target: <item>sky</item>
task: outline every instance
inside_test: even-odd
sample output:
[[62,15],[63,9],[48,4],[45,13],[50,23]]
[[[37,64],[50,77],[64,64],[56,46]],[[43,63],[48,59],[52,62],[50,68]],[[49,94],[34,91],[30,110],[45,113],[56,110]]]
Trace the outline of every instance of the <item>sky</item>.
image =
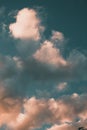
[[87,1],[85,0],[28,0],[7,0],[0,0],[0,130],[77,130],[80,126],[87,127]]

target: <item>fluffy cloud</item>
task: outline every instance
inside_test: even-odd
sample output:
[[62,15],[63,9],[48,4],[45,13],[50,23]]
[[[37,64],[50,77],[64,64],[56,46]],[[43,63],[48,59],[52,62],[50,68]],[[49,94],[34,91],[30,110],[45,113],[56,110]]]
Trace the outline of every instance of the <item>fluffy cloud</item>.
[[[74,53],[76,54],[71,53],[69,57],[64,58],[61,52],[59,43],[60,44],[65,42],[64,35],[60,32],[56,31],[52,31],[52,35],[50,38],[50,40],[43,40],[43,39],[40,34],[41,31],[43,31],[41,24],[41,20],[39,19],[37,15],[38,15],[36,11],[32,9],[25,8],[21,10],[20,10],[17,15],[16,18],[16,22],[11,24],[10,24],[9,28],[12,34],[15,38],[18,38],[23,40],[25,39],[30,41],[21,41],[16,44],[17,46],[17,48],[20,53],[22,62],[23,62],[23,68],[22,66],[23,71],[22,71],[21,75],[27,75],[32,78],[40,80],[45,79],[61,80],[64,82],[71,80],[86,80],[87,78],[86,68],[87,62],[87,58],[82,54],[78,52]],[[40,37],[43,42],[37,41]],[[54,44],[56,43],[54,42],[58,43],[58,46]],[[80,66],[80,70],[79,72],[79,68]],[[31,41],[34,40],[36,41]]]
[[[74,62],[75,60],[70,64],[65,66],[62,63],[60,64],[61,55],[58,55],[57,55],[56,59],[59,56],[59,61],[56,62],[54,59],[55,56],[53,52],[54,57],[50,57],[50,55],[49,53],[47,58],[51,58],[50,60],[44,59],[48,61],[44,62],[40,61],[39,60],[31,57],[26,58],[28,59],[24,59],[21,57],[16,57],[18,56],[13,57],[7,56],[1,56],[0,61],[0,82],[1,86],[3,86],[5,90],[2,89],[2,87],[1,88],[4,93],[4,91],[8,92],[3,94],[14,96],[16,96],[14,97],[20,96],[24,97],[30,95],[34,95],[37,90],[43,91],[46,89],[47,91],[50,90],[50,97],[51,95],[51,90],[55,88],[54,87],[61,82],[63,82],[63,83],[59,85],[58,90],[62,87],[63,89],[65,85],[65,82],[72,81],[83,80],[87,78],[86,75],[87,75],[86,70],[86,66],[83,66],[87,64],[85,59],[82,64],[80,63],[82,62],[78,61],[78,56],[76,62]],[[56,47],[55,49],[52,45],[54,52],[56,52]],[[54,64],[52,63],[53,59],[55,61]],[[79,67],[77,66],[80,66],[80,70],[79,72]],[[72,61],[68,61],[68,63],[70,62]],[[63,58],[62,59],[66,62]],[[40,54],[41,58],[43,55],[41,56]],[[44,84],[44,85],[41,84],[45,83]],[[79,89],[78,87],[77,90]],[[84,89],[83,91],[85,92]]]
[[17,15],[16,18],[16,22],[11,24],[10,24],[9,28],[11,33],[14,38],[18,38],[24,40],[30,40],[28,39],[32,40],[36,40],[35,41],[39,40],[41,36],[40,36],[43,31],[44,31],[44,27],[40,25],[41,21],[37,15],[37,12],[36,11],[32,9],[25,8],[21,10],[20,10]]
[[[43,93],[46,89],[46,91],[50,90],[50,94],[53,88],[55,86],[61,82],[76,81],[82,81],[87,79],[87,73],[86,69],[87,61],[86,56],[78,52],[71,52],[69,58],[65,59],[63,58],[62,53],[61,54],[59,48],[56,48],[52,41],[48,41],[46,40],[33,54],[34,55],[27,55],[26,58],[24,54],[23,57],[19,56],[13,56],[15,57],[7,56],[0,56],[0,84],[2,92],[4,95],[5,96],[9,95],[13,97],[15,96],[16,97],[20,96],[23,97],[31,95],[31,96],[34,95],[37,90],[42,91],[43,88]],[[63,88],[65,85],[66,84],[61,84],[62,87],[57,87],[59,88]],[[2,90],[2,85],[5,88],[3,89]],[[4,93],[4,91],[7,91],[7,93]],[[42,94],[41,94],[41,95],[45,96]],[[52,96],[51,93],[50,96]],[[77,90],[79,89],[78,87]],[[43,84],[44,82],[44,86]]]
[[10,123],[14,122],[18,116],[21,109],[21,101],[19,101],[19,99],[5,98],[1,99],[0,100],[0,126],[4,125],[4,124],[8,125]]
[[[7,124],[7,126],[14,130],[25,130],[39,128],[43,126],[43,124],[61,124],[59,125],[55,125],[51,128],[50,128],[51,130],[58,129],[62,130],[63,128],[67,129],[72,128],[74,129],[76,124],[78,127],[82,125],[86,126],[87,116],[87,105],[86,101],[87,95],[80,95],[73,97],[73,95],[70,96],[65,96],[55,100],[55,99],[52,98],[48,99],[37,99],[34,97],[29,98],[31,99],[24,99],[23,103],[22,101],[22,106],[17,104],[20,104],[18,100],[12,100],[4,99],[4,101],[6,104],[3,103],[3,106],[6,108],[1,109],[1,113],[3,114],[2,110],[3,112],[4,110],[4,114],[7,114],[8,120],[5,121],[5,124]],[[2,121],[3,118],[1,118],[2,116],[6,116],[6,115],[2,115],[1,117],[0,115],[0,120]],[[72,127],[68,124],[70,123],[73,125]],[[9,114],[6,113],[9,109]],[[79,122],[75,121],[78,119],[79,119]],[[16,111],[16,115],[14,117],[14,115]],[[10,109],[13,108],[14,106],[14,109]],[[20,111],[23,110],[24,112]],[[4,124],[3,123],[3,122],[0,123]],[[16,106],[15,104],[16,102]],[[6,105],[7,103],[7,107]]]
[[60,50],[54,47],[52,43],[49,41],[45,41],[42,45],[40,49],[36,51],[37,52],[33,55],[35,59],[43,63],[44,63],[57,66],[57,67],[60,66],[67,66],[67,61],[64,60],[60,53]]

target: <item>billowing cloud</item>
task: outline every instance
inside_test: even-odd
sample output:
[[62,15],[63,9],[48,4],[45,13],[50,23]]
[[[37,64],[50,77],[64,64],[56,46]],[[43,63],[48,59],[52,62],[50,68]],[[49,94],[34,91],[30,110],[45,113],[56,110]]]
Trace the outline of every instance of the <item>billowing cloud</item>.
[[[84,126],[86,126],[87,114],[87,106],[86,101],[87,95],[80,95],[73,97],[73,95],[69,96],[64,96],[58,99],[51,98],[49,99],[37,99],[34,97],[32,97],[28,99],[24,99],[24,101],[20,104],[18,100],[4,99],[3,103],[3,107],[5,108],[1,109],[1,111],[2,115],[1,117],[0,115],[1,124],[3,124],[2,117],[3,116],[5,116],[7,116],[9,120],[4,120],[5,124],[9,127],[14,130],[25,130],[31,129],[40,128],[45,124],[61,124],[59,125],[55,125],[51,128],[50,129],[54,130],[54,128],[58,128],[61,130],[65,127],[65,129],[72,128],[74,129],[75,125],[77,124],[78,127],[84,124]],[[3,115],[3,111],[2,113],[3,110],[6,115],[4,115]],[[70,123],[73,125],[72,127],[69,125]],[[79,122],[75,121],[78,119],[79,119]],[[13,108],[15,109],[10,109]],[[6,113],[8,112],[9,114]],[[2,108],[2,106],[0,107]],[[15,113],[16,111],[16,115]],[[7,119],[6,117],[5,119]]]
[[36,11],[32,9],[25,8],[21,10],[20,10],[17,15],[16,18],[16,22],[11,24],[10,24],[9,28],[11,33],[14,38],[16,38],[24,40],[28,40],[31,39],[29,40],[34,40],[36,41],[40,39],[41,38],[41,34],[44,30],[44,28],[45,27],[41,26],[41,21],[37,15],[37,12]]
[[[43,58],[43,62],[38,60],[33,57],[29,57],[24,59],[24,58],[16,56],[13,57],[9,56],[1,56],[0,61],[0,83],[6,90],[7,91],[6,96],[9,95],[10,95],[13,97],[21,96],[24,97],[30,95],[35,94],[36,91],[39,90],[44,92],[46,88],[47,92],[49,89],[51,94],[51,90],[54,91],[53,89],[61,82],[62,82],[65,84],[60,84],[58,87],[59,90],[59,88],[63,88],[67,85],[65,83],[68,82],[69,81],[86,80],[87,77],[85,76],[87,75],[86,70],[86,59],[84,59],[84,61],[82,57],[83,62],[83,64],[82,65],[78,58],[78,56],[76,62],[72,60],[73,61],[72,63],[69,59],[68,62],[70,64],[65,65],[61,63],[60,65],[60,60],[64,60],[67,64],[67,61],[62,58],[60,53],[58,54],[56,58],[55,56],[57,52],[55,51],[57,51],[55,47],[51,46],[52,51],[56,53],[50,54],[49,51],[48,47],[47,49],[48,49],[47,53],[48,53],[47,57],[45,56],[43,57],[43,53],[41,51],[42,55],[40,58]],[[77,87],[77,91],[79,88],[80,87]],[[54,64],[52,63],[54,60]],[[50,60],[46,60],[49,59],[50,57]],[[42,44],[41,48],[43,46]],[[45,83],[44,84],[44,85],[41,84]],[[84,90],[83,90],[84,92],[86,91]],[[55,61],[58,60],[57,62]],[[79,69],[80,66],[80,71]],[[45,59],[45,63],[44,61]],[[50,56],[51,55],[53,56]],[[57,58],[59,59],[56,59]],[[59,87],[60,86],[62,87]]]
[[[10,24],[9,28],[13,36],[16,38],[22,39],[23,41],[19,41],[16,45],[17,45],[17,48],[20,53],[21,57],[20,58],[23,63],[23,67],[22,68],[23,70],[21,74],[21,76],[23,72],[23,77],[26,75],[35,79],[41,80],[44,79],[62,80],[64,82],[71,80],[86,80],[87,74],[86,76],[86,71],[87,59],[84,55],[78,52],[77,51],[74,55],[72,51],[69,57],[64,58],[60,49],[59,44],[64,43],[65,41],[65,39],[63,33],[56,31],[52,31],[52,35],[49,40],[43,39],[40,34],[41,30],[43,31],[41,24],[41,21],[36,11],[32,9],[25,8],[21,10],[20,10],[17,15],[16,18],[16,22],[11,24]],[[41,42],[37,40],[40,38],[41,38],[42,43],[39,43]],[[54,44],[56,43],[54,42],[58,43],[58,46]],[[29,40],[30,41],[26,41],[24,40]],[[80,66],[80,70],[79,72],[79,68]],[[17,36],[16,34],[17,32]],[[32,41],[33,40],[35,41]]]
[[45,41],[42,45],[40,49],[36,51],[37,52],[33,55],[35,59],[43,63],[44,63],[56,66],[58,67],[59,66],[67,66],[67,61],[64,60],[60,53],[60,50],[54,47],[52,43],[49,41]]
[[0,116],[1,114],[0,119],[0,126],[4,125],[5,123],[6,125],[15,121],[15,120],[18,116],[21,109],[21,101],[19,99],[5,98],[4,99],[0,99]]

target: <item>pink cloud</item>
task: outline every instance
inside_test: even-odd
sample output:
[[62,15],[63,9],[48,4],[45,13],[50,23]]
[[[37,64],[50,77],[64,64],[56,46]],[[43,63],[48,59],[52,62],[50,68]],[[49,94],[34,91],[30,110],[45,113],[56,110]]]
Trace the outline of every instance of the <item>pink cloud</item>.
[[[47,130],[54,130],[54,128],[59,130],[63,130],[65,127],[65,130],[71,129],[73,128],[74,130],[74,127],[70,127],[69,125],[63,123],[68,122],[72,122],[72,123],[78,118],[82,120],[83,120],[82,124],[80,123],[78,123],[78,127],[79,126],[83,124],[87,124],[83,121],[86,119],[87,119],[87,107],[86,100],[85,96],[78,96],[74,98],[73,99],[72,95],[70,96],[66,96],[62,99],[63,98],[56,100],[52,98],[47,100],[45,99],[37,99],[34,97],[33,97],[29,99],[25,99],[23,106],[24,112],[25,113],[19,113],[18,117],[15,119],[17,120],[12,123],[14,124],[10,123],[9,124],[9,125],[12,129],[17,130],[25,130],[38,128],[42,127],[43,124],[58,124],[60,122],[61,125],[55,126],[55,125],[51,128]],[[85,119],[84,117],[85,114]],[[84,107],[83,105],[84,103]]]
[[19,113],[21,109],[21,101],[20,103],[18,99],[6,98],[2,98],[4,99],[0,99],[0,126],[4,125],[2,124],[10,125],[8,124],[14,122],[19,114]]
[[44,63],[56,66],[57,67],[62,66],[66,66],[67,65],[67,61],[65,60],[64,59],[61,55],[60,52],[60,50],[54,47],[53,43],[49,41],[45,41],[42,45],[40,49],[39,48],[33,56],[35,59],[43,63]]
[[40,39],[40,33],[44,31],[44,27],[40,25],[41,21],[37,16],[37,12],[36,11],[32,9],[25,8],[21,10],[20,10],[17,15],[16,18],[16,22],[9,25],[9,28],[11,33],[14,38],[18,38],[24,40],[30,40],[28,39],[34,40],[36,41]]

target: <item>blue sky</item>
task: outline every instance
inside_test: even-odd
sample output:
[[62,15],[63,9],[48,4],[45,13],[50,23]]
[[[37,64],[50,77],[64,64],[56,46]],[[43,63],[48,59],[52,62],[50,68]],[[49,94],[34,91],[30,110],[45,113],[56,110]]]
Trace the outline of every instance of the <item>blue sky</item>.
[[87,95],[87,36],[87,1],[85,0],[60,0],[50,0],[20,0],[14,0],[16,1],[9,0],[6,3],[6,0],[1,0],[0,3],[0,116],[0,130],[32,130],[30,129],[38,130],[36,129],[45,130],[75,130],[82,126],[87,127],[87,101],[86,103]]

